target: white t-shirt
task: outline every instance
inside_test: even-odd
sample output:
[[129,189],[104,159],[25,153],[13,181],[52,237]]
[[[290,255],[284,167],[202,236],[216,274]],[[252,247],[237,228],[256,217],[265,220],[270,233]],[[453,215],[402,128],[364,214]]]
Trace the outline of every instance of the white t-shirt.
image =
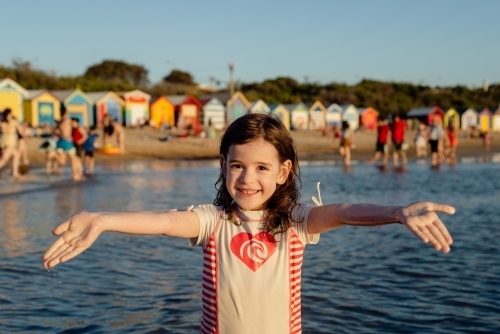
[[193,209],[200,217],[200,233],[198,238],[190,239],[190,245],[203,247],[204,255],[202,281],[202,320],[200,333],[236,333],[240,334],[251,333],[301,333],[301,297],[300,289],[303,252],[306,244],[319,242],[319,234],[311,235],[307,233],[307,221],[312,205],[300,205],[293,210],[292,217],[301,223],[293,224],[286,233],[274,236],[260,229],[265,211],[242,211],[237,209],[236,214],[241,224],[238,226],[227,220],[222,209],[213,205],[201,205]]

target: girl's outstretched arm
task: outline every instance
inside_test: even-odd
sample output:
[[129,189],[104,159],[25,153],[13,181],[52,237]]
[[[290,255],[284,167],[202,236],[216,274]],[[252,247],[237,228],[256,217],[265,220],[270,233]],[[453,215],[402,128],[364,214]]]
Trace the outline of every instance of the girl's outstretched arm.
[[441,212],[449,214],[455,214],[455,208],[451,206],[429,202],[416,202],[405,207],[393,206],[381,206],[366,204],[334,204],[321,206],[313,208],[310,212],[308,220],[308,232],[311,234],[321,233],[344,225],[367,226],[374,226],[395,223],[400,223],[406,226],[418,237],[425,243],[431,243],[436,250],[442,250],[446,253],[450,251],[450,246],[453,241],[445,226],[435,212]]
[[169,236],[187,238],[193,238],[198,236],[200,228],[198,215],[190,211],[171,211],[163,213],[143,212],[109,213],[92,213],[84,212],[74,215],[54,229],[52,233],[55,235],[60,236],[43,256],[44,264],[45,268],[53,267],[60,263],[65,262],[81,253],[92,245],[102,232],[107,231],[112,231],[133,234],[149,235],[162,234]]

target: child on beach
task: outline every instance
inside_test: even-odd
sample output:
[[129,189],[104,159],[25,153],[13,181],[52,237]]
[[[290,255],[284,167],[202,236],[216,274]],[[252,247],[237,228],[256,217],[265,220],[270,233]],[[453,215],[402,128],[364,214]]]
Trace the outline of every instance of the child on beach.
[[95,164],[94,157],[95,141],[98,136],[97,132],[96,131],[97,127],[94,125],[89,129],[89,133],[87,135],[87,139],[84,144],[85,156],[85,174],[93,174],[94,172],[94,166]]
[[44,157],[46,165],[46,175],[50,175],[54,173],[59,175],[61,172],[59,165],[57,161],[57,137],[53,136],[46,139],[39,147],[39,151]]
[[377,124],[377,136],[376,151],[371,163],[377,163],[381,155],[383,155],[383,166],[386,166],[388,163],[389,154],[387,140],[388,142],[388,135],[390,131],[390,127],[384,119],[378,119]]
[[300,295],[301,269],[304,249],[307,244],[316,244],[321,234],[345,225],[372,226],[399,223],[405,226],[425,243],[431,243],[436,250],[449,251],[452,239],[436,212],[454,213],[454,207],[428,202],[416,202],[405,207],[362,204],[336,204],[322,205],[321,200],[314,199],[318,206],[300,204],[300,172],[295,144],[288,131],[278,119],[264,114],[248,114],[237,119],[230,125],[221,139],[220,150],[220,173],[216,184],[217,194],[213,205],[190,206],[187,211],[107,213],[78,213],[54,229],[53,234],[60,236],[44,255],[44,267],[49,268],[71,259],[90,247],[103,231],[148,235],[161,234],[173,237],[187,238],[192,246],[202,246],[204,255],[202,280],[202,312],[201,333],[301,333],[301,306]]
[[344,157],[344,165],[346,166],[350,166],[351,162],[351,146],[353,142],[353,132],[350,128],[350,126],[348,122],[343,120],[342,124],[342,128],[340,146],[339,150],[340,154]]

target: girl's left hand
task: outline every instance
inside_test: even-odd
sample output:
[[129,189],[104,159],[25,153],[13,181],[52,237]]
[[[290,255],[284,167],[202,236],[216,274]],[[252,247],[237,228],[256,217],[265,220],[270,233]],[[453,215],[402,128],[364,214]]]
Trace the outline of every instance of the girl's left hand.
[[450,252],[450,246],[453,242],[453,241],[447,229],[435,212],[441,212],[449,214],[455,214],[455,208],[451,206],[429,202],[416,202],[396,211],[396,218],[405,225],[418,237],[425,243],[431,243],[436,250],[443,250],[444,254]]

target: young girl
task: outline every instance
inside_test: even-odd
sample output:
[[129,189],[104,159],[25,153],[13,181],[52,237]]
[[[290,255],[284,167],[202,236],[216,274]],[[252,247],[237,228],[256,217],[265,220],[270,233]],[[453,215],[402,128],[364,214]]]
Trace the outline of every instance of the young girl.
[[454,213],[454,207],[427,202],[418,202],[405,207],[362,204],[334,204],[318,206],[299,204],[300,176],[296,149],[290,134],[278,119],[264,114],[250,114],[239,118],[230,125],[221,139],[220,152],[220,174],[216,184],[218,191],[213,205],[202,205],[191,207],[186,211],[109,213],[79,213],[57,227],[52,233],[60,236],[44,255],[44,268],[53,267],[76,256],[92,245],[103,231],[113,231],[132,234],[163,234],[167,236],[187,238],[192,246],[201,246],[204,252],[202,292],[202,312],[201,333],[301,333],[301,310],[300,297],[301,267],[305,245],[318,243],[320,234],[344,225],[373,226],[394,223],[404,224],[425,243],[430,242],[436,250],[449,251],[452,239],[436,212]]
[[340,147],[339,149],[340,153],[344,158],[344,165],[346,166],[350,166],[351,160],[351,147],[353,140],[353,133],[348,122],[343,120],[342,125],[342,129]]

